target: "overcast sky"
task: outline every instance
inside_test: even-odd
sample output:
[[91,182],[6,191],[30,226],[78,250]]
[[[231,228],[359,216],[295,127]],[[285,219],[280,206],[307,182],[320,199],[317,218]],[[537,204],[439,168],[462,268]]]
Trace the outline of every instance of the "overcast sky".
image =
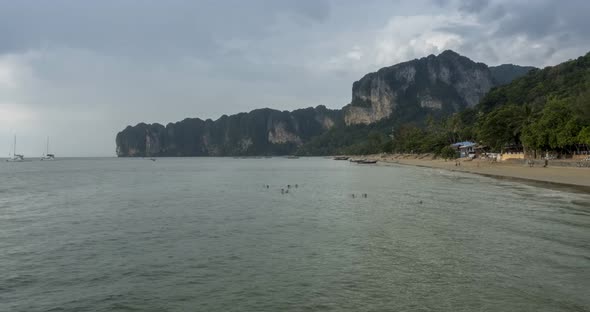
[[541,67],[555,64],[590,52],[590,1],[518,0],[398,0],[382,1],[308,0],[149,1],[143,0],[53,1],[0,0],[0,157],[7,156],[14,133],[18,138],[18,151],[33,159],[42,155],[47,135],[51,137],[51,151],[60,156],[113,156],[115,152],[115,134],[126,126],[144,122],[168,123],[192,117],[217,119],[221,115],[267,107],[283,110],[321,105],[338,109],[350,101],[352,83],[368,72],[404,61],[452,49],[474,60],[493,65],[508,63]]

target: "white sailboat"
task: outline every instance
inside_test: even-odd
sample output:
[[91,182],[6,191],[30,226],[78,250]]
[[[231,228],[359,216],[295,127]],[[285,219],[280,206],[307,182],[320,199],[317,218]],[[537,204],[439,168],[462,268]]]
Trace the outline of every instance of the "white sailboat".
[[12,157],[10,157],[10,152],[9,155],[9,159],[8,159],[5,161],[12,162],[23,162],[24,160],[24,155],[20,154],[16,154],[16,134],[14,137],[13,150]]
[[156,161],[156,158],[150,156],[151,143],[151,139],[150,139],[149,135],[146,134],[146,149],[145,156],[149,158],[148,159],[152,161]]
[[46,151],[45,155],[42,156],[40,160],[42,161],[45,160],[55,160],[55,155],[49,153],[49,137],[47,137],[46,150]]

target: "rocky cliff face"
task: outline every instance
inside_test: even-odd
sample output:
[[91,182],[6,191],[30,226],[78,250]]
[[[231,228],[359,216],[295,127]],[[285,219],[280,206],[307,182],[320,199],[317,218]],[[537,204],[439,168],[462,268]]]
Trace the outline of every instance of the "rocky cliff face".
[[118,134],[116,139],[118,156],[123,157],[152,156],[215,156],[238,155],[281,155],[293,153],[303,142],[328,130],[341,120],[340,111],[327,109],[323,105],[318,107],[299,110],[291,112],[284,112],[268,109],[262,109],[230,116],[223,116],[217,120],[186,119],[182,121],[166,125],[141,123],[133,127],[129,126]]
[[[352,102],[339,110],[330,110],[323,106],[284,112],[268,109],[261,109],[229,116],[223,116],[217,120],[188,119],[166,125],[141,123],[133,127],[129,126],[116,136],[117,156],[209,156],[246,155],[281,155],[294,153],[301,146],[320,136],[330,138],[319,141],[337,144],[354,144],[353,140],[338,140],[336,136],[356,131],[354,127],[372,124],[384,121],[389,132],[392,126],[410,122],[419,124],[427,115],[444,116],[475,105],[493,87],[524,75],[531,69],[512,65],[489,68],[484,64],[475,62],[452,51],[446,51],[437,56],[432,55],[381,69],[374,73],[369,73],[352,85]],[[327,131],[332,128],[346,131]]]
[[347,125],[362,124],[369,124],[392,116],[400,108],[413,106],[424,110],[442,110],[454,112],[466,107],[473,107],[494,85],[494,81],[488,67],[484,64],[475,62],[452,51],[446,51],[437,56],[431,55],[427,57],[383,68],[376,72],[368,74],[353,84],[351,104],[344,108],[344,118]]

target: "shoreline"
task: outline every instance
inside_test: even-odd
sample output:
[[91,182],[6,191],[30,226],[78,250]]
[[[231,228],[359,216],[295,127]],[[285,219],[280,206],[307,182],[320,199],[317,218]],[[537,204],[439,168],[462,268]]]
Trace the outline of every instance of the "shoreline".
[[480,175],[497,179],[513,181],[552,189],[569,190],[590,194],[590,168],[560,167],[550,167],[544,168],[540,166],[532,168],[522,164],[508,163],[493,163],[483,160],[459,161],[460,165],[456,166],[454,160],[448,161],[423,157],[422,159],[396,158],[393,155],[381,156],[372,155],[371,159],[378,160],[378,164],[387,166],[392,165],[403,165],[427,168],[441,169],[453,172],[460,172]]

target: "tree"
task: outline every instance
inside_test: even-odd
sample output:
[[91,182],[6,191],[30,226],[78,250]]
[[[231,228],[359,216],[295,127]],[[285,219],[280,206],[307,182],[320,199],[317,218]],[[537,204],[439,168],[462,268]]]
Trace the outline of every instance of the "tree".
[[453,159],[457,158],[458,154],[457,151],[450,146],[447,145],[441,149],[439,153],[441,157],[442,157],[445,159]]
[[583,127],[581,121],[573,112],[570,103],[566,100],[560,100],[552,97],[543,109],[539,118],[524,129],[522,138],[524,144],[533,149],[570,150],[575,145],[580,143],[580,133]]
[[520,135],[525,122],[523,119],[525,108],[514,105],[506,105],[495,109],[481,118],[478,130],[478,138],[485,144],[486,144],[495,150],[499,150],[507,144],[520,144]]
[[590,145],[590,126],[585,126],[587,127],[582,128],[577,137],[577,139],[578,143],[583,144]]
[[368,154],[374,154],[382,152],[384,137],[383,139],[383,134],[382,134],[378,132],[374,131],[368,134],[366,149],[365,153]]

